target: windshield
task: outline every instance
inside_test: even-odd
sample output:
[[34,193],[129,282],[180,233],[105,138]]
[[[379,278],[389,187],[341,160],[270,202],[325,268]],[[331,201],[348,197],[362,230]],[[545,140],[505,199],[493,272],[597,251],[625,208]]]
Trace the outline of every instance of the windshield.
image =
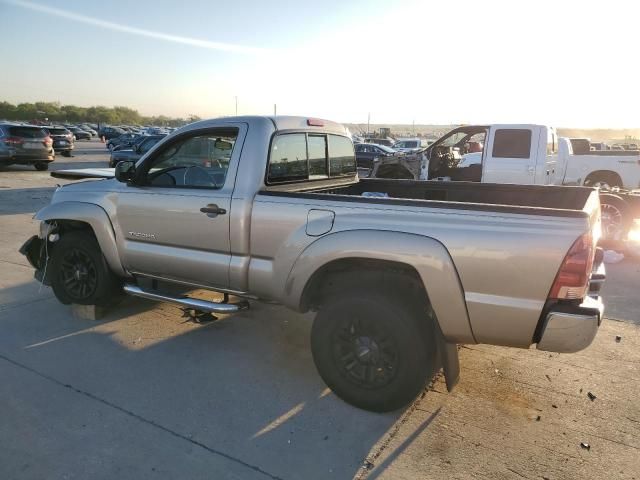
[[462,140],[469,135],[468,132],[458,132],[445,139],[440,143],[439,144],[440,146],[451,147],[456,145]]
[[384,151],[384,152],[393,154],[397,152],[393,149],[384,145],[377,145],[377,147]]

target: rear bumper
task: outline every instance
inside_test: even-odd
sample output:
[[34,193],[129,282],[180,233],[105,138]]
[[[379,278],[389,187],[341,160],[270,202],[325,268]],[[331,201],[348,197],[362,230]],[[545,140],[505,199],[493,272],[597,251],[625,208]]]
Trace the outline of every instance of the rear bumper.
[[537,349],[546,351],[566,353],[571,353],[579,351],[589,346],[595,337],[603,317],[604,311],[604,305],[600,297],[586,297],[582,304],[578,305],[570,304],[559,304],[553,307],[547,312],[540,340],[537,344]]
[[0,160],[14,164],[32,164],[38,162],[50,162],[54,161],[55,157],[53,154],[12,154],[14,155],[0,156]]

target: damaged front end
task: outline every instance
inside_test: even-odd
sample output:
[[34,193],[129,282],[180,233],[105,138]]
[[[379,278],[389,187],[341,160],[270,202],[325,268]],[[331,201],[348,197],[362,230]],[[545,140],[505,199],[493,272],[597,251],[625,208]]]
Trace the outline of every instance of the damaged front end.
[[43,284],[50,286],[50,282],[46,266],[49,259],[50,247],[49,235],[57,236],[55,232],[56,227],[43,221],[40,226],[40,234],[31,236],[20,248],[19,252],[26,257],[28,261],[35,269],[34,277]]

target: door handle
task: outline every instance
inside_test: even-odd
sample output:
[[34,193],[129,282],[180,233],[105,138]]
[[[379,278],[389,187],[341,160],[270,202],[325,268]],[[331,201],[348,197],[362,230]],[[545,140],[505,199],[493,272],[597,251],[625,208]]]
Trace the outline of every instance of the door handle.
[[227,213],[226,209],[221,208],[219,207],[215,204],[208,204],[207,206],[200,208],[200,211],[207,214],[207,216],[214,217],[218,215],[223,215]]

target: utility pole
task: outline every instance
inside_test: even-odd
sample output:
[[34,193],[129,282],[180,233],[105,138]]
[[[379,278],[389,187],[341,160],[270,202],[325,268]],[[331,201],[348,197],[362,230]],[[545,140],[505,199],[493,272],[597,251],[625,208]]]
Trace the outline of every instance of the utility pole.
[[274,102],[274,118],[277,114],[277,106]]
[[415,120],[413,120],[412,125],[413,131],[413,135],[415,138]]
[[367,135],[369,135],[370,129],[370,112],[368,113],[367,128]]
[[238,98],[237,96],[233,97],[235,98],[235,114],[237,117],[238,113]]

